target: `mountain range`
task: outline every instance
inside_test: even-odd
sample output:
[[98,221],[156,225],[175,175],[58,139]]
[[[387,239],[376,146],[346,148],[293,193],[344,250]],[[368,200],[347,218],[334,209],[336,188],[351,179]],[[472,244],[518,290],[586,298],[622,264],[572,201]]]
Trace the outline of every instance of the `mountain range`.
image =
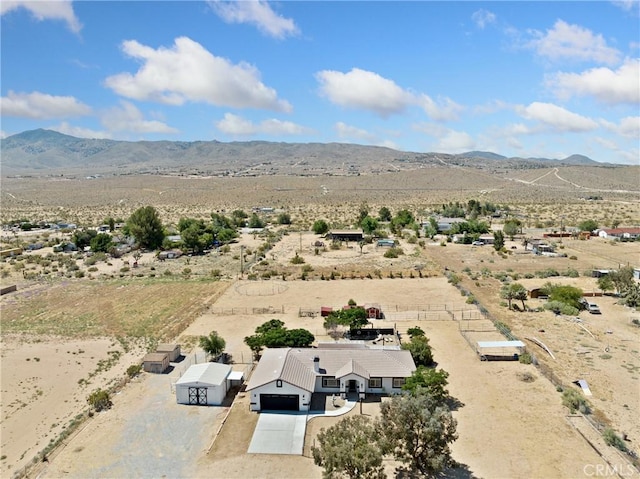
[[0,140],[0,149],[2,161],[2,175],[31,175],[42,176],[62,174],[177,174],[223,176],[291,175],[302,176],[374,174],[441,166],[480,168],[505,168],[512,169],[547,168],[551,166],[595,166],[604,165],[578,153],[563,159],[533,158],[509,158],[492,152],[472,151],[460,154],[405,152],[384,147],[337,143],[286,143],[259,141],[233,142],[205,141],[124,141],[78,138],[50,130],[38,129],[20,133]]

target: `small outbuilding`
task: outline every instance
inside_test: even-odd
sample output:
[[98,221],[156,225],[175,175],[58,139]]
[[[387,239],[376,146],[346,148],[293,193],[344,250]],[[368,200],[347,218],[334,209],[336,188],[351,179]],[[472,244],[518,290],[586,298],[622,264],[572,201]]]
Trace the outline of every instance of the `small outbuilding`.
[[229,386],[232,366],[224,364],[212,362],[192,365],[175,384],[177,404],[198,405],[221,405],[225,399]]
[[180,347],[181,346],[177,344],[161,343],[157,345],[156,352],[159,353],[167,353],[169,357],[169,361],[172,362],[177,361],[181,354]]
[[169,355],[166,353],[162,353],[157,352],[153,353],[149,353],[144,357],[143,362],[143,370],[146,372],[160,374],[164,373],[169,367]]

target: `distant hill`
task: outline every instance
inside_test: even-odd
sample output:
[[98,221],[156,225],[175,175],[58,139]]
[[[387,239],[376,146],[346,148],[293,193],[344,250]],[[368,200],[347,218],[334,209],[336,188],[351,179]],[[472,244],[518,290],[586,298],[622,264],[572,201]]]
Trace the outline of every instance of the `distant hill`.
[[583,155],[573,155],[563,160],[508,158],[492,152],[473,151],[458,155],[438,153],[403,152],[384,147],[336,143],[289,143],[258,141],[237,142],[201,141],[188,142],[180,141],[122,141],[78,138],[49,130],[39,129],[24,132],[0,140],[3,175],[46,175],[67,173],[92,175],[99,174],[166,174],[228,176],[294,175],[301,176],[378,174],[438,166],[462,166],[474,168],[537,168],[548,167],[550,163],[561,165],[601,165]]

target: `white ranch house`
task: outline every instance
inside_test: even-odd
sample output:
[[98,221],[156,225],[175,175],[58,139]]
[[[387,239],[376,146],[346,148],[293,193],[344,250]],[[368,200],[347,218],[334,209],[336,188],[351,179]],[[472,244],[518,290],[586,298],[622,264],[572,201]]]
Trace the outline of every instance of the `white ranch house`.
[[358,394],[358,398],[363,398],[368,394],[399,393],[406,380],[415,371],[416,367],[409,351],[397,349],[370,349],[365,347],[339,348],[324,347],[321,345],[317,348],[289,348],[269,349],[264,352],[249,381],[246,390],[251,396],[251,410],[291,410],[308,411],[313,393],[339,394],[342,398],[351,393]]

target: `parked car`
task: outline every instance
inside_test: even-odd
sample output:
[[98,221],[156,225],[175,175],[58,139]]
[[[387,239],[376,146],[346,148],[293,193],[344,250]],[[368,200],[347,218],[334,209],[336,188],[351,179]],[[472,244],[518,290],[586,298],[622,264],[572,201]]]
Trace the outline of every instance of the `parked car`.
[[477,241],[473,241],[472,244],[474,246],[483,246],[485,243],[483,241],[479,240]]
[[588,303],[587,307],[587,311],[592,314],[601,314],[601,312],[597,304],[593,303]]

